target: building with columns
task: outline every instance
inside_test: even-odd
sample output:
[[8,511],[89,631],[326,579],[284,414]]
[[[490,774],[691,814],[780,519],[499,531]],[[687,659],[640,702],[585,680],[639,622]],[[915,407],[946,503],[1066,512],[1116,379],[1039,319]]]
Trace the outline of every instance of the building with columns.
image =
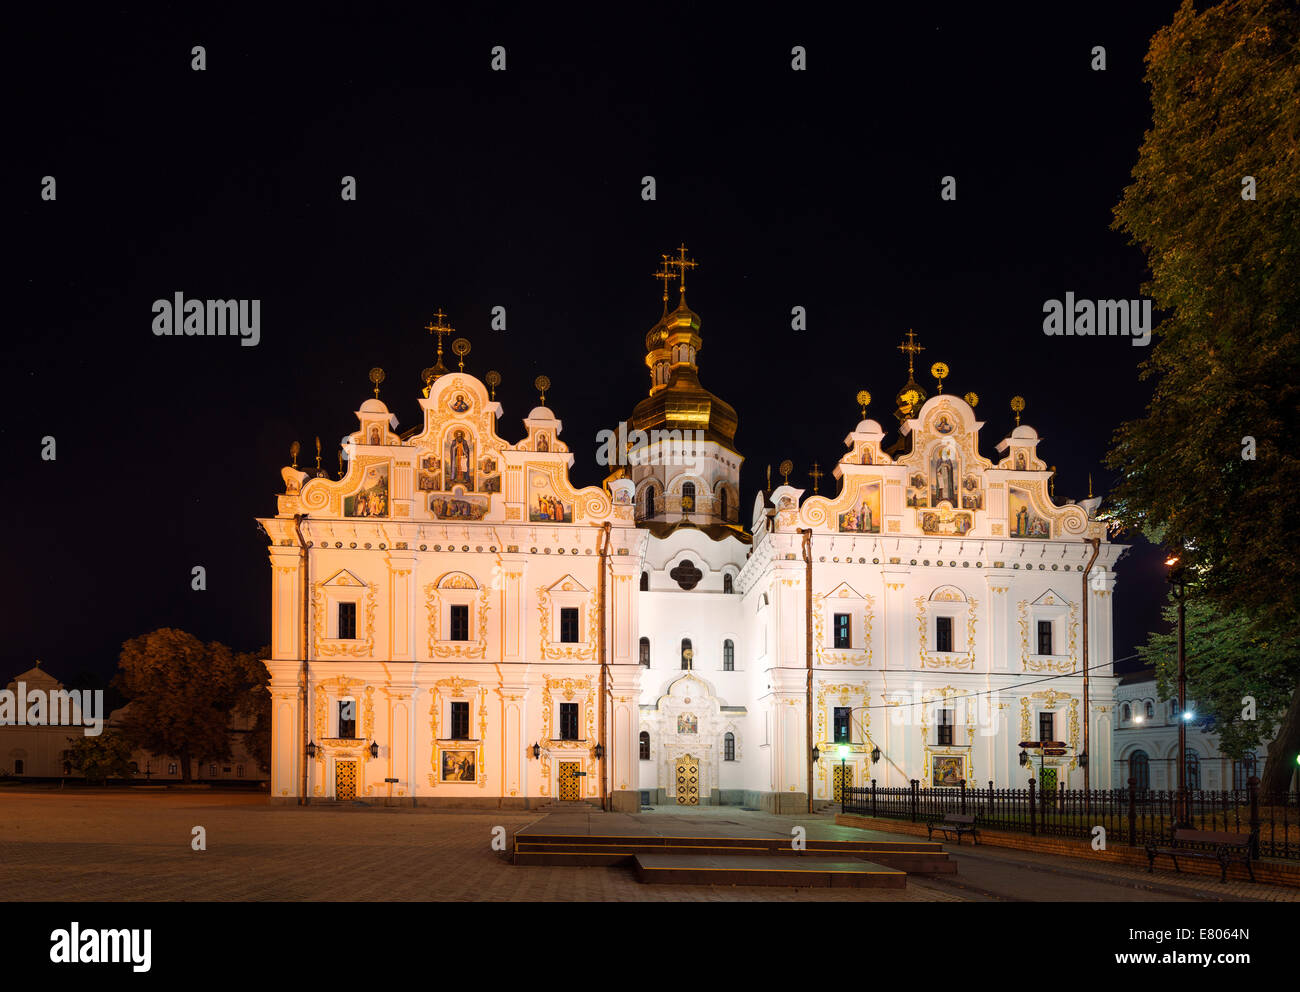
[[[835,799],[843,783],[954,789],[959,783],[1079,788],[1112,786],[1111,602],[1122,546],[1109,542],[1094,499],[1057,505],[1035,430],[1019,423],[988,458],[981,450],[976,395],[927,394],[914,380],[915,337],[908,335],[908,380],[895,396],[896,437],[865,415],[846,437],[833,496],[770,483],[741,511],[736,410],[700,383],[701,320],[685,303],[686,250],[664,259],[664,314],[645,337],[649,390],[607,448],[616,463],[601,488],[574,489],[560,420],[543,403],[528,414],[517,442],[497,433],[502,408],[483,380],[442,366],[440,316],[438,363],[426,371],[421,423],[404,435],[378,398],[363,402],[344,444],[348,469],[339,480],[286,466],[277,515],[260,521],[272,544],[273,802],[397,800],[425,804],[537,807],[577,801],[634,811],[641,803],[734,804],[792,813]],[[1067,753],[1020,764],[1025,740],[1059,740]],[[669,311],[667,286],[679,281],[679,305]]]

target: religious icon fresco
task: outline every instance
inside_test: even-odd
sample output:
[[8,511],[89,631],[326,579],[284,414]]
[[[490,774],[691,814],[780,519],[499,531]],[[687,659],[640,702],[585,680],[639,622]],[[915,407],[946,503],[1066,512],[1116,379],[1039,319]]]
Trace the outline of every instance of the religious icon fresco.
[[345,497],[343,501],[344,517],[371,517],[388,515],[388,464],[368,466],[365,470],[361,489],[357,493]]
[[470,405],[463,394],[457,393],[450,402],[450,409],[454,412],[459,413],[463,413],[470,409]]
[[380,427],[376,426],[372,426],[369,431],[368,443],[371,445],[380,445],[382,442],[382,433]]
[[931,506],[946,501],[955,507],[959,504],[958,495],[959,457],[956,444],[949,438],[937,445],[931,455],[931,469],[930,498]]
[[973,519],[972,514],[965,512],[952,512],[945,508],[941,511],[925,512],[920,514],[922,531],[926,534],[965,536],[973,527]]
[[1015,470],[1022,471],[1026,469],[1026,459],[1023,451],[1017,451],[1015,455]]
[[679,714],[677,720],[677,734],[698,734],[698,722],[697,717],[693,714]]
[[485,516],[489,507],[489,500],[487,496],[467,495],[462,488],[458,487],[450,494],[433,494],[430,498],[430,511],[437,519],[452,520],[479,520]]
[[529,522],[548,522],[571,523],[574,519],[574,504],[562,500],[556,493],[547,473],[534,470],[529,472],[529,489],[530,493],[529,512]]
[[499,493],[501,489],[501,480],[498,463],[495,457],[487,456],[480,461],[479,491],[487,493]]
[[1050,538],[1050,523],[1033,509],[1028,492],[1016,487],[1009,487],[1009,498],[1010,536],[1025,538]]
[[476,752],[472,749],[443,749],[441,753],[441,782],[476,782]]
[[839,515],[838,525],[841,532],[865,533],[879,533],[881,517],[880,501],[881,496],[879,483],[859,487],[858,497],[851,508]]
[[441,484],[441,460],[435,456],[425,456],[418,461],[417,489],[422,492],[430,492],[437,491]]
[[935,431],[941,434],[949,434],[953,432],[955,428],[954,424],[947,414],[941,414],[934,424]]
[[468,491],[475,488],[475,475],[474,438],[464,429],[455,429],[449,433],[444,443],[444,480],[443,489],[450,492],[455,485],[463,485]]
[[932,760],[932,787],[958,787],[963,777],[963,760],[961,756],[953,756],[933,755]]

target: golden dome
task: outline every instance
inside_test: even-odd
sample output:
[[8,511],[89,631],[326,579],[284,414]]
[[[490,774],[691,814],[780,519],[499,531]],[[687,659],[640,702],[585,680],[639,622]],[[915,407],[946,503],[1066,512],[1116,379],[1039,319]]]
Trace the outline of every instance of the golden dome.
[[688,308],[683,298],[677,309],[663,317],[647,335],[647,363],[654,382],[649,396],[638,403],[633,412],[631,422],[633,428],[645,431],[654,430],[703,431],[705,438],[734,449],[734,436],[738,426],[738,418],[734,408],[703,387],[699,380],[695,357],[702,345],[699,316]]

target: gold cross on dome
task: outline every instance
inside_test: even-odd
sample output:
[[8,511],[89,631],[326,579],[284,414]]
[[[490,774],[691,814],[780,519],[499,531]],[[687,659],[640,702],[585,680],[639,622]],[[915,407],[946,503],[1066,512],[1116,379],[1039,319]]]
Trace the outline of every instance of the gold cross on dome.
[[660,270],[654,274],[654,278],[663,282],[663,292],[662,296],[663,304],[663,311],[666,316],[667,312],[668,292],[668,283],[678,276],[672,270],[673,263],[668,255],[661,255],[662,262]]
[[437,335],[438,349],[439,357],[442,353],[442,340],[445,335],[453,333],[454,329],[443,322],[446,315],[440,310],[435,313],[436,321],[428,323],[424,328],[431,333]]
[[825,474],[819,470],[818,462],[814,462],[813,467],[809,474],[813,482],[813,488],[814,494],[818,493],[818,487],[820,478]]
[[687,258],[687,250],[684,243],[679,246],[677,259],[669,259],[665,255],[665,264],[678,270],[679,289],[683,300],[685,292],[685,275],[687,270],[697,267],[697,263]]
[[907,334],[907,342],[898,346],[898,350],[905,352],[908,356],[909,370],[909,379],[913,378],[914,370],[914,359],[917,354],[924,350],[924,346],[915,343],[915,332],[910,328]]

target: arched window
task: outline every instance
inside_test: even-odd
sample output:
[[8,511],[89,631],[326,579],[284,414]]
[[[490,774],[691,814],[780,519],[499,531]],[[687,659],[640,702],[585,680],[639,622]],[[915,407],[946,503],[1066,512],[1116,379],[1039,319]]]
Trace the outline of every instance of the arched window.
[[14,764],[14,775],[24,775],[25,763],[23,759],[15,759]]
[[650,760],[650,737],[648,731],[642,731],[639,735],[639,756],[640,760]]
[[1127,722],[1131,720],[1131,708],[1129,704],[1125,703],[1122,709],[1122,721]]
[[640,591],[649,591],[649,572],[643,571],[640,577]]
[[725,639],[723,647],[723,671],[734,671],[734,642],[730,639]]
[[728,761],[735,761],[735,735],[728,731],[724,736],[724,756],[723,760]]
[[681,669],[692,669],[693,656],[692,641],[688,638],[681,639]]
[[1194,749],[1188,748],[1185,752],[1185,762],[1184,785],[1187,790],[1197,790],[1201,789],[1199,758]]
[[1244,790],[1248,788],[1248,780],[1257,775],[1257,758],[1253,753],[1240,760],[1234,761],[1233,782],[1233,788],[1237,790]]
[[719,516],[725,521],[728,517],[729,506],[728,503],[728,492],[725,486],[719,489],[718,505],[719,509]]
[[1149,758],[1145,751],[1137,750],[1130,755],[1129,762],[1129,777],[1135,781],[1135,789],[1146,790],[1150,788]]
[[693,512],[694,508],[696,491],[694,483],[690,482],[684,482],[681,488],[681,506],[682,512],[687,513]]
[[646,667],[650,667],[650,642],[648,637],[641,637],[639,641],[639,661],[641,666]]
[[645,518],[652,518],[655,514],[655,499],[656,493],[655,488],[652,484],[645,489],[645,504],[643,514]]
[[240,764],[241,765],[237,765],[237,777],[244,777],[244,765]]
[[729,573],[724,573],[723,580],[723,589],[724,593],[730,594],[734,593],[734,581],[732,575]]
[[1148,701],[1145,704],[1145,717],[1148,719],[1154,719],[1154,708],[1152,703]]

